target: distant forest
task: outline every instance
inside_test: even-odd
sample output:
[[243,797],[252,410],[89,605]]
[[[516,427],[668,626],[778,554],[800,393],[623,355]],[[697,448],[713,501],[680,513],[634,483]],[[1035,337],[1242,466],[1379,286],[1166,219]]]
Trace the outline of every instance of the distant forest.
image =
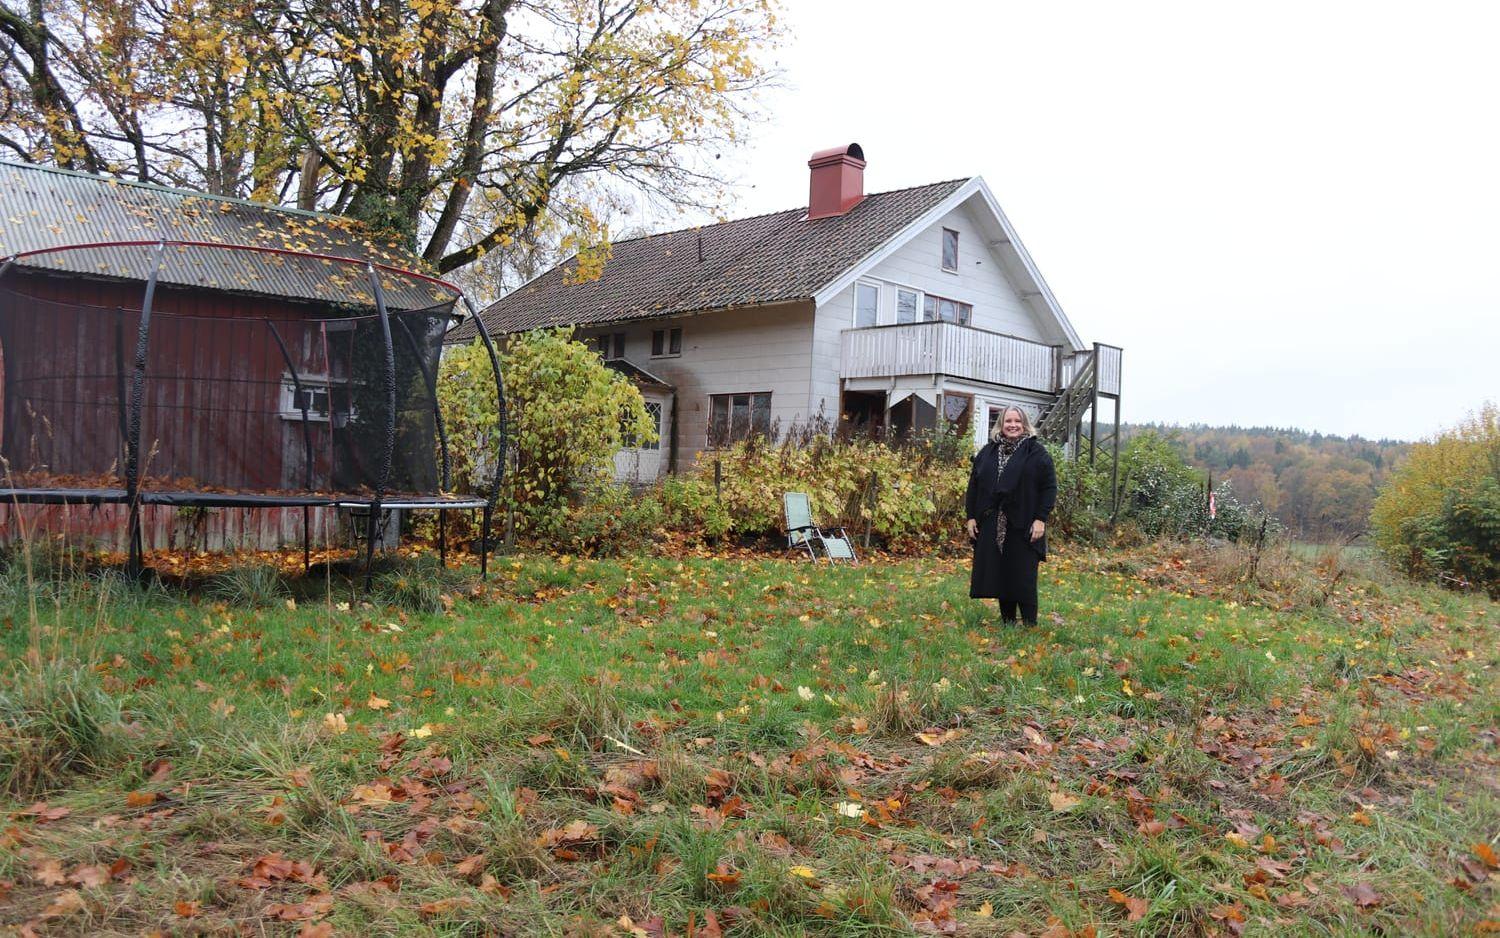
[[1375,494],[1396,464],[1409,451],[1411,443],[1338,436],[1286,428],[1189,425],[1130,424],[1123,427],[1124,438],[1150,431],[1166,439],[1188,463],[1211,474],[1215,485],[1226,479],[1242,501],[1258,501],[1285,525],[1293,536],[1314,541],[1350,540],[1366,531]]

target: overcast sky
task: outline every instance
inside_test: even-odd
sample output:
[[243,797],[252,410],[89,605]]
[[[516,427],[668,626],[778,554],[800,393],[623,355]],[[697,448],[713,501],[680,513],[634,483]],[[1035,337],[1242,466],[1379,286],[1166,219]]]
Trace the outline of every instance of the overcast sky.
[[859,141],[867,155],[866,189],[873,192],[976,174],[984,176],[1083,338],[1124,346],[1124,419],[1282,426],[1411,439],[1431,434],[1500,393],[1500,53],[1500,3],[1360,3],[1078,2],[875,3],[785,0],[792,39],[777,56],[788,87],[765,96],[771,120],[752,130],[753,143],[732,165],[743,185],[733,216],[806,205],[808,156],[816,149]]

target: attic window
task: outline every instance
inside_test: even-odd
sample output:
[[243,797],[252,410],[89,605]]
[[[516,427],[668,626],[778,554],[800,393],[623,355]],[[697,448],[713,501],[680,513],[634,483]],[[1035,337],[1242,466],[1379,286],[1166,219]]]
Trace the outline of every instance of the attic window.
[[955,230],[943,228],[942,233],[942,270],[958,272],[958,254],[959,232]]

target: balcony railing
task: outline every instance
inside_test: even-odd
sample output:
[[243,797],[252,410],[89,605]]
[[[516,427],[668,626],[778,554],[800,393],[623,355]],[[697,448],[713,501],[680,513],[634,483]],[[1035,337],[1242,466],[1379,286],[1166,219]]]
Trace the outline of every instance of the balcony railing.
[[936,374],[1054,394],[1067,385],[1079,364],[1097,351],[1099,356],[1100,393],[1119,394],[1121,349],[1101,345],[1073,356],[1064,356],[1062,347],[941,321],[844,330],[841,340],[841,378],[860,378]]

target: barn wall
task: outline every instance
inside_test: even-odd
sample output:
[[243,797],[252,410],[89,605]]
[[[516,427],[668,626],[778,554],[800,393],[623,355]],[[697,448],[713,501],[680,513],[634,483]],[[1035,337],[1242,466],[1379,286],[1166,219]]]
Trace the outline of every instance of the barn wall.
[[[302,508],[224,509],[201,510],[149,505],[141,507],[143,542],[146,550],[170,549],[215,551],[229,549],[269,550],[302,544],[303,520]],[[59,540],[80,548],[124,552],[127,547],[127,507],[122,505],[80,506],[0,504],[0,545],[15,546],[26,542],[37,544]],[[336,509],[314,508],[310,510],[311,543],[315,549],[323,545],[325,534],[334,545],[340,543],[339,517]]]
[[[322,352],[295,323],[319,309],[308,305],[189,289],[160,288],[154,301],[142,422],[143,479],[155,488],[212,486],[236,490],[302,488],[307,449],[300,421],[281,417],[281,383],[287,365],[268,326],[249,317],[290,321],[277,324],[299,371],[326,371]],[[0,298],[0,346],[4,353],[6,395],[1,449],[13,473],[38,472],[64,476],[114,477],[118,486],[123,480],[125,410],[134,359],[142,285],[108,281],[12,273]],[[331,459],[327,423],[313,423],[314,479],[327,479]],[[29,407],[21,389],[31,392]]]

